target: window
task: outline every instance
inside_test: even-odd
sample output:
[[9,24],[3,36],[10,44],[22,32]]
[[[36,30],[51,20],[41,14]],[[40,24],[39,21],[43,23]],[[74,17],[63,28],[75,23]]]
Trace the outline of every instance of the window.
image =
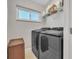
[[34,21],[39,21],[40,17],[40,14],[36,12],[32,11],[31,14],[31,20]]
[[21,9],[19,10],[18,11],[18,18],[20,19],[24,19],[25,21],[25,19],[29,20],[30,18],[30,13],[27,11]]
[[41,18],[41,13],[37,11],[30,9],[22,7],[17,7],[17,12],[16,10],[17,16],[17,20],[21,20],[28,21],[40,22],[41,21],[40,16]]

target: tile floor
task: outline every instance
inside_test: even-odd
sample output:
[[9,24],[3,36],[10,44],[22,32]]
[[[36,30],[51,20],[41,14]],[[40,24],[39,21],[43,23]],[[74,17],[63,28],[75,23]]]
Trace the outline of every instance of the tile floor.
[[25,59],[37,59],[30,48],[28,48],[25,54]]

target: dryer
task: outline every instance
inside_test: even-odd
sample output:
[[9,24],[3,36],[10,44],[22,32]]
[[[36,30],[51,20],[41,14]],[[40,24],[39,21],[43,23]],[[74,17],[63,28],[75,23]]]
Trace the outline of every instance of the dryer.
[[42,28],[40,29],[32,30],[32,50],[35,56],[38,58],[38,53],[39,55],[38,51],[39,47],[38,48],[39,44],[38,46],[39,42],[39,36],[42,31],[50,30],[52,28]]

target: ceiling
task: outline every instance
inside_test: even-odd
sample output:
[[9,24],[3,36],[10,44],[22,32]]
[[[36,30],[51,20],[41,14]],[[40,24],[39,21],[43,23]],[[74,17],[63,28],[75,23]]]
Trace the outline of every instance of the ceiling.
[[30,0],[40,5],[45,6],[52,0]]

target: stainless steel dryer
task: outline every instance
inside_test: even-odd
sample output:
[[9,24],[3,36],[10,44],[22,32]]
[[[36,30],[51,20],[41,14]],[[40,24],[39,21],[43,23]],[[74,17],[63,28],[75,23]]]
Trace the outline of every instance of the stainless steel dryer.
[[44,31],[40,33],[39,42],[39,51],[38,49],[39,53],[39,59],[63,59],[63,31],[59,31],[47,30],[48,31]]

